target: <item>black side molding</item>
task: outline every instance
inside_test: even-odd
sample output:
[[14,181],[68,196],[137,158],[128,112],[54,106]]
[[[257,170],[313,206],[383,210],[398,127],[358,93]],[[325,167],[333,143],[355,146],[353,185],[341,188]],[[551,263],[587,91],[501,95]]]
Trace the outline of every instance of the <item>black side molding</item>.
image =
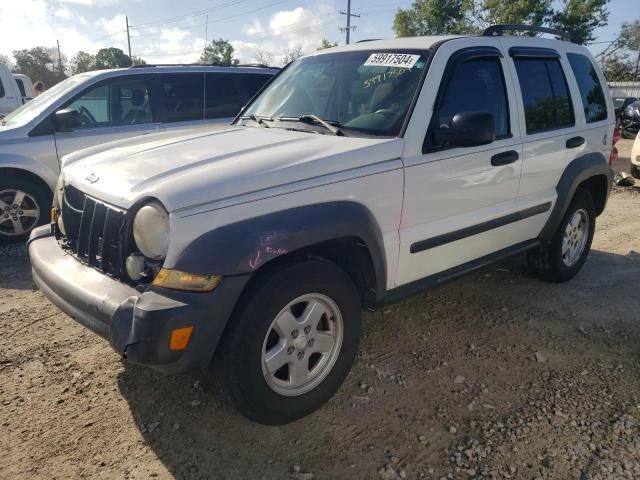
[[416,253],[475,235],[519,221],[548,211],[551,207],[551,201],[546,203],[532,207],[498,218],[462,229],[441,235],[414,243],[410,247],[410,253]]
[[539,246],[540,242],[536,239],[520,243],[472,261],[435,274],[388,291],[384,301],[376,305],[376,309],[398,302],[406,298],[425,291],[455,279],[477,269],[484,267],[503,259]]

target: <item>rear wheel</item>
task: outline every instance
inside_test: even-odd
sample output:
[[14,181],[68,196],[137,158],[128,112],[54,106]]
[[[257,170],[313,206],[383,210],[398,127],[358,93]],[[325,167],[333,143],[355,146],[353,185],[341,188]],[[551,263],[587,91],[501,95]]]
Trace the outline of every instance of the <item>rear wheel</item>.
[[256,422],[275,425],[288,423],[304,416],[319,408],[334,394],[348,374],[358,349],[361,321],[360,295],[349,277],[333,263],[315,259],[306,259],[286,266],[258,282],[232,318],[213,363],[213,369],[217,384],[230,402],[242,414]]
[[592,241],[595,228],[595,208],[593,200],[588,191],[579,189],[566,212],[551,241],[528,253],[529,266],[533,273],[545,280],[553,282],[561,282],[566,281],[574,277],[582,267],[588,255]]
[[9,243],[23,241],[28,237],[32,229],[47,222],[52,201],[51,193],[47,191],[29,179],[17,177],[0,178],[0,243]]

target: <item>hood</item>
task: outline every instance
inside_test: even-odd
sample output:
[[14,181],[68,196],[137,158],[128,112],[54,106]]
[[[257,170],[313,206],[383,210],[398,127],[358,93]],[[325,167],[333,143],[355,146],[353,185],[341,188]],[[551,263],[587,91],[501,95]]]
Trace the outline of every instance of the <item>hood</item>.
[[231,127],[225,130],[166,136],[160,134],[144,141],[129,141],[109,149],[80,158],[76,157],[64,166],[64,180],[95,198],[120,207],[128,208],[139,199],[150,197],[158,198],[169,211],[173,211],[343,171],[401,157],[403,140],[343,137],[256,127]]
[[9,126],[0,124],[0,147],[3,142],[12,141],[16,139],[23,139],[28,138],[25,133],[23,125],[13,125]]

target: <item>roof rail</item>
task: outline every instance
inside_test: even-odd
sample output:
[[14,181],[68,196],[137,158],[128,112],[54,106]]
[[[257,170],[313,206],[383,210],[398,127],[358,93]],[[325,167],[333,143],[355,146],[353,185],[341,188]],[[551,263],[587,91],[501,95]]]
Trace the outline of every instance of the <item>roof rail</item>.
[[540,33],[546,33],[558,36],[558,37],[567,39],[574,43],[578,43],[577,39],[574,33],[561,30],[538,26],[518,24],[500,24],[496,25],[493,25],[487,28],[482,32],[481,36],[503,36],[505,31],[524,31]]
[[133,65],[128,68],[135,68],[158,67],[187,67],[191,66],[196,67],[210,66],[227,67],[249,67],[262,68],[279,69],[280,67],[264,65],[262,64],[243,64],[221,65],[216,65],[205,63],[165,63],[163,64],[149,64]]
[[365,39],[359,40],[355,43],[361,43],[373,41],[381,40],[383,39],[377,38],[373,38],[371,39]]

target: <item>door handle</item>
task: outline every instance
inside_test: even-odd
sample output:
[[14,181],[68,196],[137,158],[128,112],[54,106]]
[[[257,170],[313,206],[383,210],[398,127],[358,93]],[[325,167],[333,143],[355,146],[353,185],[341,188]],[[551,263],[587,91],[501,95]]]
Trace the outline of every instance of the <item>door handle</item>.
[[493,155],[491,158],[491,166],[501,166],[509,164],[514,162],[519,159],[519,155],[516,151],[513,150],[509,151],[503,152]]
[[569,139],[566,142],[566,148],[569,149],[577,148],[585,143],[585,139],[581,136],[577,136]]

